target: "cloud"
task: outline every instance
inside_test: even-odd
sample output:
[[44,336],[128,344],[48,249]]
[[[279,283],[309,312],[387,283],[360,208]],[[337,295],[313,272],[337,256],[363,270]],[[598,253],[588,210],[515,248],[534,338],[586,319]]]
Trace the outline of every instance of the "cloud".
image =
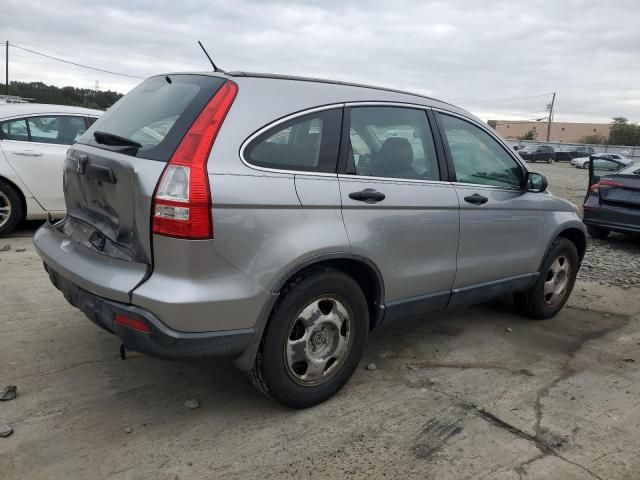
[[[390,86],[424,93],[456,103],[472,111],[511,118],[534,118],[542,116],[549,96],[509,101],[490,101],[557,92],[558,108],[556,119],[574,121],[608,121],[609,117],[621,115],[640,121],[637,101],[640,96],[640,32],[630,19],[640,16],[640,3],[634,0],[619,0],[609,3],[592,0],[531,0],[526,2],[458,0],[426,2],[405,0],[276,2],[237,0],[163,2],[143,0],[101,2],[61,0],[26,8],[22,1],[4,0],[0,20],[3,40],[91,66],[142,76],[168,71],[207,70],[209,65],[195,41],[201,39],[219,66],[231,70],[262,71],[324,77]],[[101,88],[126,91],[136,84],[134,80],[85,70],[49,60],[11,48],[10,75],[13,80],[36,81],[93,88],[97,79]]]

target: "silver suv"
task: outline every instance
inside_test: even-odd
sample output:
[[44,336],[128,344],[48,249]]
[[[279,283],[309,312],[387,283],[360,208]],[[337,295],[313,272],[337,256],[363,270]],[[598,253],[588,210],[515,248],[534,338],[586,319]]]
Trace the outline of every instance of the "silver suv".
[[64,174],[64,190],[68,215],[60,223],[43,225],[35,234],[35,244],[53,284],[93,322],[118,336],[126,348],[161,357],[225,357],[233,359],[263,393],[292,407],[308,407],[329,398],[345,384],[359,364],[370,329],[404,318],[420,317],[510,294],[529,317],[540,319],[554,316],[569,298],[586,246],[586,234],[573,205],[546,192],[546,178],[528,171],[524,163],[492,129],[462,109],[434,99],[394,90],[329,81],[237,72],[160,75],[144,81],[109,110],[68,151]]

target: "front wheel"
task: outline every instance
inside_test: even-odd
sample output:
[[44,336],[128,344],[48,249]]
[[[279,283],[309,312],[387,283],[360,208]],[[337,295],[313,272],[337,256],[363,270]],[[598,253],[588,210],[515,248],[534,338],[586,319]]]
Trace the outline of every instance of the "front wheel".
[[547,319],[556,315],[563,307],[571,294],[577,275],[579,263],[579,257],[575,244],[566,238],[558,238],[552,244],[543,262],[537,279],[534,285],[527,291],[515,294],[514,299],[524,314],[533,319]]
[[369,316],[366,298],[357,283],[347,275],[334,269],[323,269],[294,279],[282,293],[281,301],[273,311],[250,377],[255,386],[263,393],[286,405],[296,408],[306,408],[320,403],[328,399],[344,386],[355,370],[362,356],[369,330]]
[[583,163],[582,168],[584,169],[588,169],[589,167],[589,166],[588,162],[584,162],[586,163]]

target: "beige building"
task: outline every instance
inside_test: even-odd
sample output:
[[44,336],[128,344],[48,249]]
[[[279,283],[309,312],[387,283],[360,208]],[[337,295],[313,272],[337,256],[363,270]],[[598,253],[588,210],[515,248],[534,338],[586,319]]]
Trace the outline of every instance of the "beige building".
[[[551,128],[549,140],[557,142],[579,142],[583,137],[591,135],[599,135],[608,138],[611,124],[583,123],[553,122]],[[537,133],[536,139],[541,141],[546,140],[547,130],[547,122],[523,121],[489,120],[488,124],[494,128],[506,139],[516,140],[532,130]]]

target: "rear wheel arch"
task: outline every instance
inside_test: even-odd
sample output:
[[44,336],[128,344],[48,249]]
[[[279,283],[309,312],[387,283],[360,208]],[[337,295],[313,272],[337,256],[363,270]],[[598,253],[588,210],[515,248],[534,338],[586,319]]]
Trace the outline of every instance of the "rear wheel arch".
[[19,220],[22,221],[26,219],[27,213],[27,209],[26,198],[24,192],[13,182],[4,176],[0,175],[0,183],[4,183],[11,187],[15,190],[18,195],[20,199],[22,210],[22,218]]
[[344,252],[315,255],[299,263],[284,274],[272,289],[270,301],[264,305],[254,328],[255,336],[250,346],[234,361],[234,365],[242,371],[249,372],[254,366],[255,361],[261,342],[273,315],[283,297],[281,294],[293,283],[306,276],[323,269],[335,269],[348,275],[356,281],[362,290],[366,298],[369,312],[369,330],[373,329],[380,321],[382,317],[384,300],[384,284],[382,275],[376,265],[372,261],[365,257]]
[[381,317],[384,298],[384,283],[382,275],[376,265],[370,260],[365,257],[353,254],[339,253],[337,254],[324,254],[313,257],[299,264],[291,269],[281,278],[273,289],[273,293],[279,293],[299,277],[310,274],[319,269],[328,268],[340,271],[354,279],[358,284],[366,297],[369,308],[369,324],[371,330],[377,325]]

